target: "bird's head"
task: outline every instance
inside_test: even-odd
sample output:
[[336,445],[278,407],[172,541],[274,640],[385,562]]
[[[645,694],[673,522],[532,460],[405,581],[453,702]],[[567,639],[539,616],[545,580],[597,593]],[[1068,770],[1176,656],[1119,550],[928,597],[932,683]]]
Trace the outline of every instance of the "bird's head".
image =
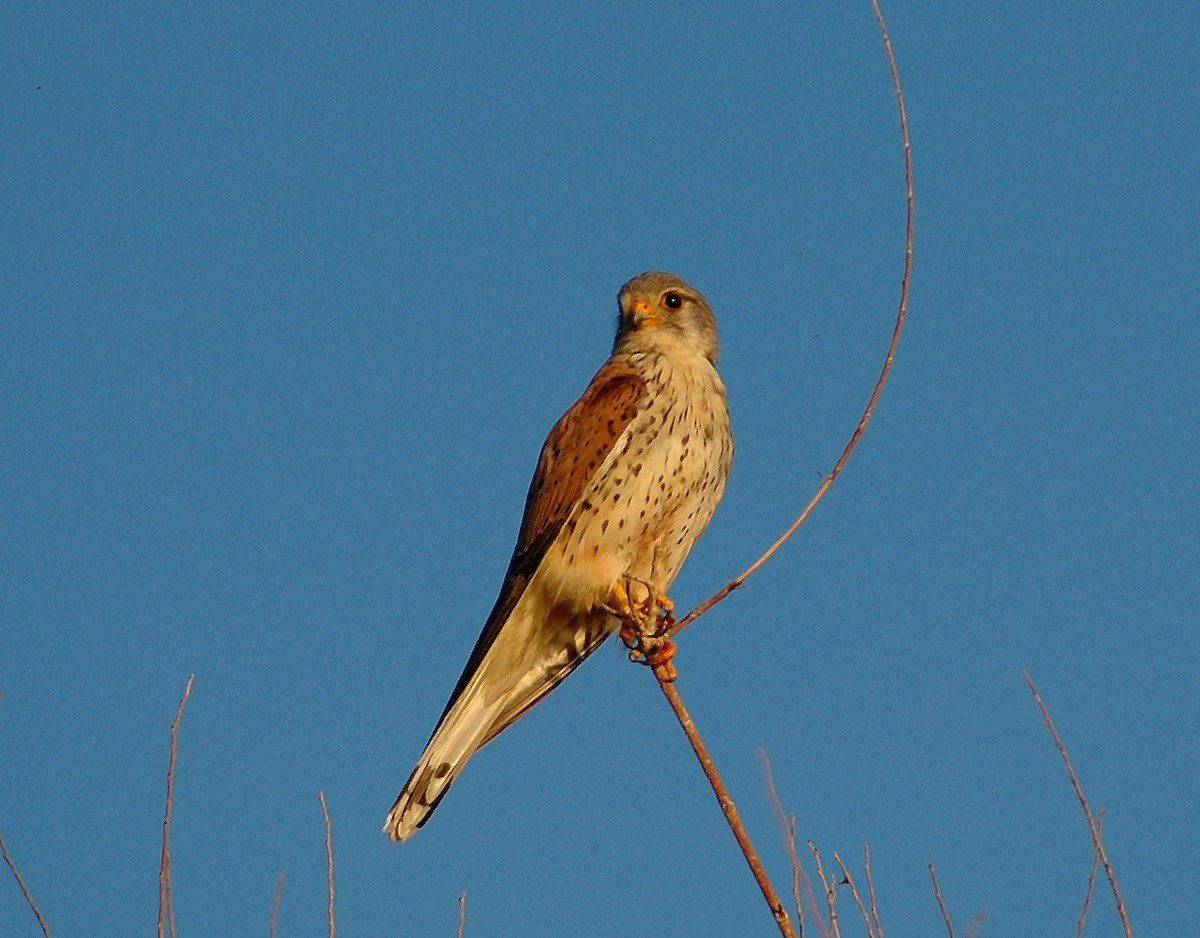
[[614,352],[665,351],[681,347],[700,354],[715,364],[719,354],[715,317],[703,296],[676,275],[658,271],[649,271],[632,279],[623,286],[619,294],[619,318]]

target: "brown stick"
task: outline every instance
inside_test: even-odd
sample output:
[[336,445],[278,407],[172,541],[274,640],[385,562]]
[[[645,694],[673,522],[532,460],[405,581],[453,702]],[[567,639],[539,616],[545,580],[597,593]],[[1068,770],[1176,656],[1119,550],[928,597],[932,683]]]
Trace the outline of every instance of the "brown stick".
[[785,908],[774,889],[765,871],[741,820],[735,805],[702,740],[694,722],[683,703],[675,684],[664,680],[660,676],[659,685],[676,715],[711,786],[729,826],[760,888],[781,933],[786,938],[798,938]]
[[334,903],[335,896],[334,881],[334,866],[332,846],[331,822],[323,790],[319,790],[319,800],[324,820],[325,830],[325,845],[327,864],[327,906],[328,934],[329,938],[335,938],[335,926]]
[[842,872],[844,882],[849,888],[853,899],[859,910],[868,934],[868,938],[877,938],[874,925],[866,906],[848,869],[839,854],[835,851],[832,856]]
[[27,903],[33,912],[41,928],[45,938],[52,938],[50,930],[35,901],[7,849],[2,835],[0,835],[0,851],[4,860],[22,892]]
[[176,715],[170,727],[170,742],[168,771],[166,778],[166,792],[159,879],[160,892],[157,925],[157,938],[163,938],[165,922],[172,938],[176,938],[176,933],[171,882],[171,858],[169,840],[173,800],[174,775],[178,749],[177,744],[178,732],[185,707],[193,687],[195,674],[189,676],[183,695],[179,702]]
[[1064,744],[1056,729],[1048,710],[1028,672],[1023,670],[1024,678],[1036,702],[1046,726],[1062,759],[1072,785],[1083,810],[1090,829],[1096,854],[1103,865],[1110,884],[1126,938],[1132,938],[1131,926],[1119,887],[1117,883],[1114,870],[1102,842],[1100,828],[1092,812],[1076,775]]
[[829,914],[829,925],[826,934],[832,938],[840,938],[840,927],[837,915],[836,902],[837,896],[834,884],[826,875],[820,853],[812,840],[807,840],[807,845],[813,856],[816,872],[824,890],[827,910]]
[[881,921],[879,916],[872,870],[869,844],[864,844],[864,870],[867,883],[870,902],[870,910],[878,938],[885,938]]
[[[1084,928],[1093,896],[1096,876],[1099,865],[1099,854],[1094,851],[1083,904],[1077,923],[1076,938],[1083,938]],[[1098,825],[1102,833],[1104,817],[1104,810],[1100,809],[1098,813]]]
[[272,905],[271,915],[269,921],[269,938],[276,938],[278,915],[281,902],[282,891],[286,875],[286,871],[282,871],[279,875]]
[[932,880],[935,897],[949,934],[949,938],[956,938],[949,914],[944,903],[936,875],[934,864],[930,861],[928,868]]
[[671,627],[666,637],[673,636],[740,587],[772,557],[805,521],[842,471],[871,419],[893,365],[895,355],[906,318],[913,255],[914,203],[911,147],[903,92],[888,32],[877,0],[872,0],[872,5],[881,34],[897,100],[904,159],[906,195],[906,244],[898,312],[883,365],[865,409],[845,448],[829,474],[821,483],[809,503],[792,523],[760,557],[719,591],[696,607]]
[[757,753],[769,801],[775,813],[789,859],[792,873],[792,892],[797,918],[797,931],[802,937],[804,930],[804,916],[800,885],[803,878],[808,885],[796,844],[794,815],[788,816],[783,807],[774,779],[770,761],[766,751],[759,746]]
[[[886,24],[877,0],[872,0],[872,5],[881,34],[899,109],[899,123],[904,156],[906,197],[906,231],[905,254],[897,316],[882,368],[863,413],[843,452],[806,507],[776,541],[745,571],[673,625],[663,638],[676,634],[739,587],[771,558],[805,521],[841,472],[869,423],[891,370],[906,316],[913,255],[914,207],[911,148],[903,93]],[[739,845],[782,933],[788,936],[795,934],[788,916],[765,872],[724,785],[674,685],[656,668],[653,672],[689,739]],[[836,929],[835,918],[830,927]]]
[[459,903],[458,925],[456,934],[456,938],[464,938],[466,917],[465,914],[466,892],[465,890],[460,894]]

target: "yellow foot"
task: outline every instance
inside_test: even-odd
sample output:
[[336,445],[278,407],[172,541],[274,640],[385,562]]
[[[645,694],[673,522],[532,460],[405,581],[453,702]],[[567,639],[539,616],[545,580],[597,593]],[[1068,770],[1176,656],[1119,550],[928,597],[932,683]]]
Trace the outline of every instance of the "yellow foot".
[[636,618],[636,611],[629,595],[628,589],[622,580],[618,580],[614,584],[611,591],[611,611],[625,623]]
[[662,638],[657,648],[647,649],[644,653],[644,662],[651,667],[656,676],[661,680],[668,683],[676,680],[678,676],[677,670],[672,662],[677,650],[674,642]]
[[[676,645],[665,637],[675,622],[673,611],[675,604],[669,597],[652,589],[650,584],[633,577],[627,577],[613,585],[611,610],[621,621],[619,635],[629,651],[630,660],[651,667],[658,679],[669,682],[675,680],[679,674],[671,661],[676,652]],[[638,601],[633,600],[630,595],[635,584],[640,587]]]

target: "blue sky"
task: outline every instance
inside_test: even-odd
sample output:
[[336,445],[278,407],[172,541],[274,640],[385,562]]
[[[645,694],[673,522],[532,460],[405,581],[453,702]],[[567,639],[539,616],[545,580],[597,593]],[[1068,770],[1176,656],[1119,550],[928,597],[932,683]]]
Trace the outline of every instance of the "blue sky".
[[[648,267],[677,271],[707,295],[719,319],[738,451],[726,499],[672,592],[689,609],[747,565],[795,515],[835,460],[868,395],[894,315],[903,249],[903,182],[892,92],[869,4],[205,4],[10,5],[0,45],[2,462],[0,477],[0,829],[53,928],[61,934],[122,935],[153,928],[168,725],[189,672],[198,675],[181,734],[174,826],[175,896],[181,935],[265,931],[277,874],[287,870],[279,934],[324,935],[323,788],[333,817],[340,927],[346,934],[453,935],[459,892],[467,890],[468,936],[770,934],[772,926],[699,771],[650,676],[608,644],[534,712],[480,753],[415,840],[392,846],[378,830],[444,703],[499,587],[541,439],[608,353],[620,283]],[[910,322],[889,387],[858,453],[808,525],[753,581],[682,636],[679,683],[780,889],[789,877],[753,752],[765,746],[801,836],[850,860],[870,841],[882,920],[890,935],[940,932],[925,865],[933,860],[957,925],[988,909],[983,935],[1073,934],[1090,861],[1089,834],[1020,674],[1028,667],[1051,707],[1094,805],[1107,809],[1106,840],[1138,933],[1176,936],[1193,928],[1200,763],[1198,266],[1200,30],[1188,4],[892,4],[886,7],[912,120],[918,211]],[[36,934],[14,883],[0,882],[5,934]],[[1100,894],[1087,934],[1118,935],[1110,897]]]

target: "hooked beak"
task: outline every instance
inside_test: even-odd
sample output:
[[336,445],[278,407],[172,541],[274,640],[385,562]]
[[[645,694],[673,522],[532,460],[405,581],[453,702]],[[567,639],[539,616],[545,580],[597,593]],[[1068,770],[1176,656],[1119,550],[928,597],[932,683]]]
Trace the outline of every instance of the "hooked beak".
[[658,311],[648,300],[640,298],[633,301],[630,305],[630,313],[629,317],[632,325],[635,330],[655,327],[660,323],[660,317]]

